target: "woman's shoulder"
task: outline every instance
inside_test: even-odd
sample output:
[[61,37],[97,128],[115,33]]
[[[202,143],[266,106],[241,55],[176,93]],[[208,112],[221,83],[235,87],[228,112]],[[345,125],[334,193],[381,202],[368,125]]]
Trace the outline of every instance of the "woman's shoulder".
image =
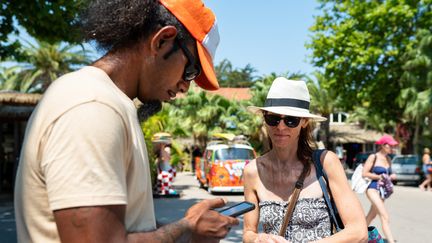
[[245,167],[244,169],[244,173],[246,176],[257,175],[258,173],[258,171],[265,170],[266,165],[265,161],[267,156],[265,154],[261,156],[260,156],[255,159],[250,161]]
[[327,150],[323,152],[321,156],[321,161],[330,163],[334,163],[331,161],[340,161],[338,156],[333,151]]
[[331,151],[327,151],[326,153],[322,155],[321,159],[323,166],[324,170],[326,171],[328,175],[330,174],[334,174],[333,172],[343,170],[342,164],[338,157],[335,153]]
[[248,174],[253,173],[257,171],[257,160],[258,158],[251,160],[250,162],[246,164],[244,168],[244,172],[245,174],[248,173]]

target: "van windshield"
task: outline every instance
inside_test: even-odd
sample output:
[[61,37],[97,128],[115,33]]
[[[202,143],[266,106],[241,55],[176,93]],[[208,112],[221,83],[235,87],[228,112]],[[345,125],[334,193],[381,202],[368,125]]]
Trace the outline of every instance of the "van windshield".
[[241,148],[223,148],[225,149],[220,149],[215,152],[215,160],[250,160],[254,159],[254,154],[252,150],[251,149]]

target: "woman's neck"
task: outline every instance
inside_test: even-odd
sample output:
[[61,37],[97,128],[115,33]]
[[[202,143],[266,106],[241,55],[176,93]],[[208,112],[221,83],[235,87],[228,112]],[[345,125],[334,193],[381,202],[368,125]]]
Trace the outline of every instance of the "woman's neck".
[[297,156],[297,147],[292,146],[289,146],[285,147],[273,147],[273,148],[270,153],[273,162],[277,167],[281,169],[284,168],[296,166],[298,165],[299,160]]
[[389,154],[387,153],[382,149],[378,151],[378,154],[383,156],[385,157]]

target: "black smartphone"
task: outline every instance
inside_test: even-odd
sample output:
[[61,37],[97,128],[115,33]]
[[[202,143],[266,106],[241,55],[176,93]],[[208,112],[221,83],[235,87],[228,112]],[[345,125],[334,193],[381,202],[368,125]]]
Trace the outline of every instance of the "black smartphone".
[[227,208],[222,209],[218,212],[221,213],[223,215],[234,217],[236,217],[252,210],[255,208],[255,205],[246,201],[239,203],[234,205]]

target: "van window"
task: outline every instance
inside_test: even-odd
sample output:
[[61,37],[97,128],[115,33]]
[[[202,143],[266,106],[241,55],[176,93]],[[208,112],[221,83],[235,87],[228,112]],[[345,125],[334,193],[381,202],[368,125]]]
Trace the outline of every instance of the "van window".
[[223,148],[225,149],[220,149],[216,151],[215,152],[215,160],[250,160],[254,159],[254,154],[252,150],[251,149],[241,148]]

